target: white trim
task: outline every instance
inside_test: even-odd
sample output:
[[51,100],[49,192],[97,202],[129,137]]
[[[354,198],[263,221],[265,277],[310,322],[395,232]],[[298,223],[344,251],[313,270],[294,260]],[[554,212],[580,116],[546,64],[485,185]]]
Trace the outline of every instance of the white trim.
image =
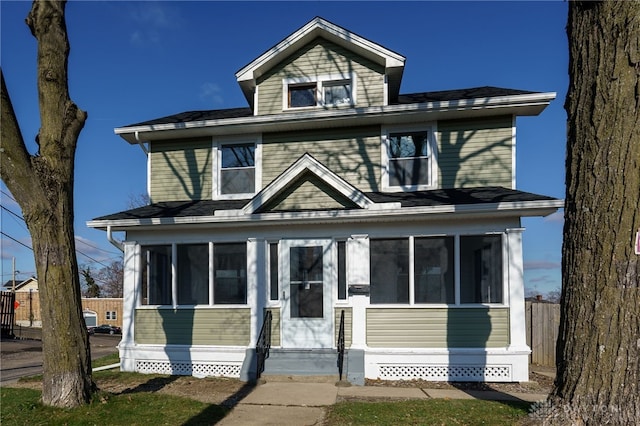
[[375,204],[359,190],[334,173],[324,165],[308,154],[304,154],[301,158],[287,169],[245,205],[241,211],[245,215],[250,215],[254,213],[261,207],[267,203],[305,172],[309,171],[315,175],[361,208],[366,209]]
[[387,67],[404,67],[405,57],[396,53],[327,21],[319,17],[316,17],[272,48],[235,73],[237,81],[253,80],[265,70],[269,69],[271,63],[279,62],[279,57],[288,55],[289,51],[297,49],[301,45],[321,34],[326,38],[345,46],[355,47],[369,58]]
[[221,214],[206,216],[108,220],[93,220],[87,222],[87,226],[93,228],[105,228],[110,225],[114,231],[122,231],[132,227],[187,225],[195,226],[219,224],[226,227],[229,223],[242,224],[252,224],[264,226],[294,223],[315,223],[334,222],[339,219],[344,223],[351,221],[378,221],[382,220],[391,221],[395,219],[405,221],[414,216],[430,215],[434,218],[450,218],[452,214],[473,218],[496,218],[506,216],[547,216],[564,207],[564,200],[546,200],[515,202],[487,203],[467,205],[453,205],[412,207],[381,209],[358,209],[334,211],[303,211],[299,212],[251,213],[253,205],[259,206],[263,204],[264,198],[259,198],[261,192],[241,210],[225,211]]
[[[357,105],[357,75],[355,71],[349,73],[329,74],[310,76],[305,76],[282,78],[282,111],[300,111],[324,108],[353,107]],[[307,84],[316,84],[315,95],[316,105],[312,106],[298,107],[293,107],[289,105],[289,86],[294,85],[304,85]],[[324,86],[328,83],[337,83],[340,82],[349,82],[351,93],[351,98],[349,104],[339,105],[329,104],[325,104],[324,95]]]
[[[220,137],[212,138],[212,199],[217,200],[244,199],[251,197],[257,193],[262,184],[262,134],[246,134],[248,135]],[[221,180],[220,176],[222,169],[222,147],[229,145],[238,145],[241,144],[253,144],[255,148],[254,151],[254,191],[247,193],[221,194],[221,189],[219,184]]]
[[545,109],[556,96],[555,92],[538,93],[419,103],[338,109],[319,109],[281,114],[195,121],[180,123],[170,123],[114,128],[114,134],[119,135],[132,144],[138,144],[134,136],[136,132],[145,140],[174,138],[177,134],[183,137],[196,136],[241,134],[304,128],[313,128],[314,121],[319,125],[348,125],[352,122],[362,125],[366,124],[404,121],[408,122],[423,121],[434,121],[447,118],[461,118],[482,115],[512,114],[517,115],[537,115]]
[[517,146],[516,141],[516,117],[514,114],[512,117],[512,140],[511,144],[512,160],[512,166],[511,177],[512,175],[511,189],[516,189],[516,146]]

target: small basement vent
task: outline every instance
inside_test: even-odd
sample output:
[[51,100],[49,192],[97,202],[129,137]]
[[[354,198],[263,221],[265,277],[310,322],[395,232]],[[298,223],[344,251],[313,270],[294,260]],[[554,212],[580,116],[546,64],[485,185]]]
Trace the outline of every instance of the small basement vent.
[[511,366],[507,365],[497,366],[465,366],[455,365],[451,366],[445,365],[379,365],[380,380],[410,380],[419,379],[433,381],[511,381]]
[[136,361],[136,371],[140,373],[151,374],[185,375],[208,376],[240,377],[241,364],[216,364],[198,363],[155,361]]

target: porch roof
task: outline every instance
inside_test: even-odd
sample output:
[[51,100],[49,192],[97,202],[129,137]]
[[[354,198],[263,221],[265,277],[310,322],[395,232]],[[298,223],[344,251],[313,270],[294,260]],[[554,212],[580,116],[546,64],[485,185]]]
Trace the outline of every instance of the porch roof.
[[[400,209],[418,207],[454,206],[511,203],[550,202],[557,204],[562,201],[552,197],[500,187],[476,187],[474,188],[456,188],[404,193],[392,193],[370,192],[364,194],[377,204],[390,203],[400,204]],[[232,211],[241,209],[251,201],[250,199],[240,199],[238,200],[197,200],[161,202],[96,218],[89,222],[89,226],[102,227],[107,222],[153,219],[213,216],[217,212]]]

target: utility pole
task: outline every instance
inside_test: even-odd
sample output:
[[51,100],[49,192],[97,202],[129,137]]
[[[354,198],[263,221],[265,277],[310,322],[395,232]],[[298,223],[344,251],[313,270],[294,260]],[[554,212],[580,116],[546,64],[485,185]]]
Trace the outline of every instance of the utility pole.
[[14,256],[12,259],[12,277],[13,275],[12,282],[12,292],[15,293],[16,279],[15,259],[15,257]]

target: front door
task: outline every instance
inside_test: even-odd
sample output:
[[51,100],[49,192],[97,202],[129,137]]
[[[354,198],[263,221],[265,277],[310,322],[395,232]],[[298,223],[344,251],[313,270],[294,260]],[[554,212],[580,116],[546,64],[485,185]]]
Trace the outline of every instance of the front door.
[[282,346],[286,348],[333,348],[334,321],[333,316],[333,297],[336,277],[333,258],[333,244],[331,240],[282,240],[280,260],[282,305]]

